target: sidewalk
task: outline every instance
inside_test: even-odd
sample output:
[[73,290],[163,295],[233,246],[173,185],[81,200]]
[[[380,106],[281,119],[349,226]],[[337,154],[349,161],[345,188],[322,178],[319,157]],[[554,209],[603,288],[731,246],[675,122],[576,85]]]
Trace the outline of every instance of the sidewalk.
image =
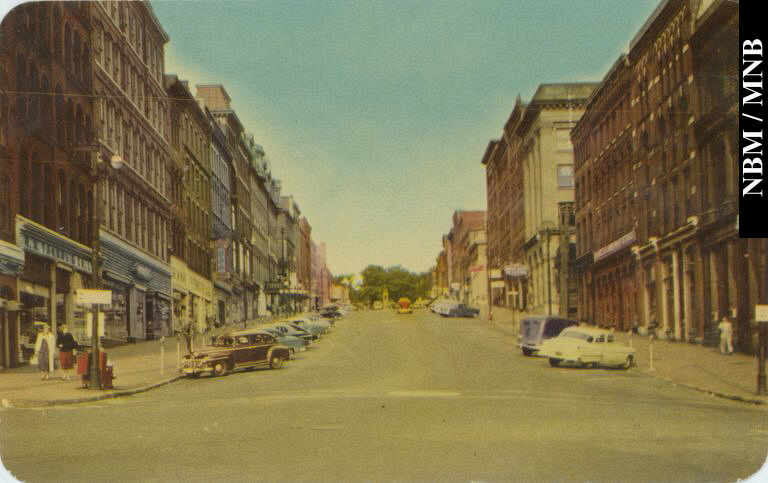
[[[664,340],[653,341],[653,369],[651,370],[650,348],[649,337],[636,335],[631,336],[623,332],[616,332],[615,337],[618,342],[634,346],[636,350],[636,366],[632,370],[676,384],[728,399],[763,405],[768,404],[768,396],[756,394],[757,385],[758,363],[757,357],[736,353],[729,355],[722,355],[717,348],[684,342],[672,342]],[[501,307],[494,307],[494,323],[511,335],[517,337],[520,316],[514,318],[511,310]]]
[[[114,376],[113,389],[85,389],[80,387],[80,376],[73,371],[71,380],[62,380],[60,370],[56,369],[50,380],[40,380],[40,373],[36,367],[28,365],[9,369],[0,369],[0,404],[4,407],[39,407],[92,401],[129,395],[165,385],[184,377],[179,371],[177,365],[178,357],[187,353],[184,338],[167,337],[164,342],[155,340],[130,343],[107,349],[108,359],[113,365]],[[244,328],[243,324],[232,324],[197,336],[193,347],[201,347],[204,339],[210,341],[210,337],[231,330],[240,330]],[[252,327],[270,322],[271,318],[248,321],[247,326]],[[164,352],[161,365],[161,349],[164,345]]]

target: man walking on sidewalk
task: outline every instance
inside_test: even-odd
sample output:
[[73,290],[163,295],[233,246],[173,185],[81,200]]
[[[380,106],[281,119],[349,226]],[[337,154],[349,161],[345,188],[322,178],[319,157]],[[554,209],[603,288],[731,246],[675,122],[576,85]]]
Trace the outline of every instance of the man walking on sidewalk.
[[727,315],[724,315],[721,321],[718,326],[718,328],[720,331],[720,349],[721,353],[730,355],[734,352],[733,345],[733,327]]

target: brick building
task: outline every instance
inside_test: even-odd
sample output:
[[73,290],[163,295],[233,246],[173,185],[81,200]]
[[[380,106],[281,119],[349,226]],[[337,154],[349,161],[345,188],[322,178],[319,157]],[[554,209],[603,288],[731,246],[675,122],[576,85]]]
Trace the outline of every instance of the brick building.
[[727,79],[738,78],[738,2],[726,1],[698,2],[691,0],[662,1],[635,37],[626,56],[622,56],[602,81],[573,137],[577,155],[577,230],[579,235],[577,268],[582,275],[580,309],[583,316],[599,323],[625,329],[636,326],[641,333],[656,325],[661,338],[709,343],[718,337],[717,324],[725,314],[735,321],[737,347],[748,352],[753,346],[754,306],[765,289],[765,240],[738,239],[738,91]]
[[91,148],[94,142],[93,70],[90,41],[92,26],[91,5],[84,2],[42,2],[21,4],[7,14],[0,25],[0,184],[3,188],[0,194],[0,367],[14,367],[30,358],[39,323],[49,323],[55,331],[58,324],[68,320],[74,335],[82,340],[85,336],[85,321],[82,313],[75,310],[74,289],[92,286],[91,251],[94,185],[90,167],[100,153]]

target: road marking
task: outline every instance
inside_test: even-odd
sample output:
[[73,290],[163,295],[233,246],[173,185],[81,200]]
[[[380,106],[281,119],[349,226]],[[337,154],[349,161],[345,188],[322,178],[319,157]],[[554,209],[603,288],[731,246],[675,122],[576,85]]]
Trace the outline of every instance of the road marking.
[[420,397],[424,398],[439,397],[458,397],[462,394],[458,392],[430,391],[393,391],[387,393],[388,396],[405,397]]

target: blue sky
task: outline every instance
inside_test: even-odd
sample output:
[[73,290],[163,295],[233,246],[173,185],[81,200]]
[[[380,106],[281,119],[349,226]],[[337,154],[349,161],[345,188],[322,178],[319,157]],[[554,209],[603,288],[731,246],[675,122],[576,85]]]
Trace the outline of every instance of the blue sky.
[[154,10],[171,39],[166,49],[166,70],[195,83],[223,83],[227,89],[240,118],[270,156],[274,174],[283,180],[284,193],[293,194],[313,227],[313,239],[328,243],[328,267],[335,273],[359,271],[368,264],[401,265],[418,272],[430,268],[440,250],[441,235],[450,229],[451,215],[455,209],[485,209],[485,176],[480,160],[489,139],[498,137],[518,93],[528,100],[539,83],[600,80],[656,6],[657,0],[566,0],[453,1],[281,0],[277,1],[153,1]]

